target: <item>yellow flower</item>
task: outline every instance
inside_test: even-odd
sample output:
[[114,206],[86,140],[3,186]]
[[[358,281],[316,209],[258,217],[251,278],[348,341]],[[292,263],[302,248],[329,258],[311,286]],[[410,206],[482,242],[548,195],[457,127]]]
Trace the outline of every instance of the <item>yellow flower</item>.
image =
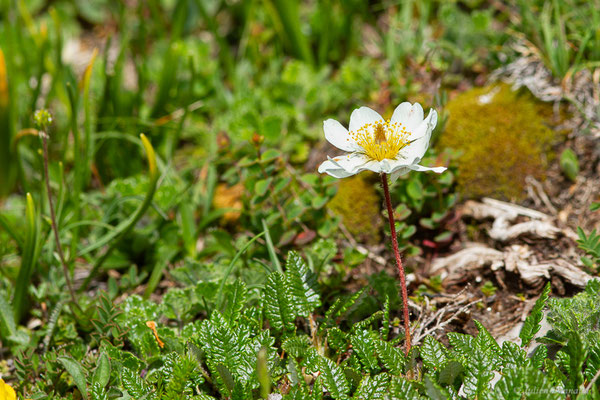
[[4,380],[0,379],[0,400],[16,400],[16,393],[12,387],[4,382]]

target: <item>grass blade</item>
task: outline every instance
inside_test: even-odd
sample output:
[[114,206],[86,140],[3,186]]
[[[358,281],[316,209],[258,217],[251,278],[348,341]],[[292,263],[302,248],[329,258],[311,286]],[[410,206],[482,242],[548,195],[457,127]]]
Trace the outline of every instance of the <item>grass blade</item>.
[[143,202],[139,206],[131,217],[121,223],[111,232],[107,235],[108,240],[112,240],[112,243],[105,253],[97,260],[89,274],[84,281],[78,291],[80,293],[85,290],[100,268],[112,252],[118,243],[117,239],[125,235],[131,230],[144,214],[151,204],[157,187],[158,179],[160,175],[157,167],[156,156],[154,149],[149,141],[143,133],[140,137],[148,159],[148,166],[150,181],[149,187]]
[[26,232],[24,245],[22,251],[22,261],[17,280],[14,294],[12,304],[17,321],[19,321],[23,315],[25,310],[25,304],[27,300],[27,294],[31,279],[31,277],[34,272],[37,260],[39,254],[40,244],[39,240],[40,236],[40,232],[39,215],[37,214],[33,198],[31,194],[27,193],[26,204]]

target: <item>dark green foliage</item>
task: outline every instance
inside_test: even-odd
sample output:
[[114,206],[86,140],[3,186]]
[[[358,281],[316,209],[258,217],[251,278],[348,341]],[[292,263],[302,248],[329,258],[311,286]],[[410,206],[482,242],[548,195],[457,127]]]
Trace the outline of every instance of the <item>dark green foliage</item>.
[[548,341],[564,344],[569,341],[573,332],[577,333],[582,341],[586,344],[594,344],[600,342],[600,330],[598,329],[600,322],[600,280],[595,279],[589,281],[584,291],[571,298],[557,299],[559,298],[553,298],[548,301],[548,320],[552,326],[552,330],[543,338]]
[[540,296],[537,300],[530,314],[526,319],[520,332],[521,344],[523,347],[528,346],[532,339],[539,330],[540,328],[540,323],[543,317],[542,310],[545,306],[549,296],[551,287],[549,282],[545,287]]
[[588,256],[581,257],[581,261],[589,268],[595,270],[600,268],[600,234],[597,233],[596,229],[592,230],[587,236],[585,232],[578,226],[577,231],[579,238],[577,241],[579,248],[586,252]]

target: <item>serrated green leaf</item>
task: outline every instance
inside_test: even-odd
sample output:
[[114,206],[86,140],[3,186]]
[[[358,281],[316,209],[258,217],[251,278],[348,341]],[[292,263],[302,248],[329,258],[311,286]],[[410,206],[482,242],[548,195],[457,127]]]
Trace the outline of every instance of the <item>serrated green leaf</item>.
[[527,359],[527,355],[525,351],[518,344],[509,341],[505,341],[502,345],[502,355],[503,363],[502,368],[506,369],[518,367],[525,364]]
[[390,328],[390,300],[389,295],[386,294],[386,299],[384,304],[383,315],[383,319],[381,328],[380,333],[381,331],[381,339],[383,340],[387,340]]
[[426,397],[421,396],[415,382],[406,380],[404,377],[398,376],[392,376],[390,382],[390,386],[389,392],[390,400],[422,400]]
[[472,354],[469,356],[467,365],[465,365],[466,369],[465,377],[463,383],[463,392],[470,398],[479,397],[487,391],[489,386],[489,383],[494,376],[493,371],[494,367],[491,355],[490,356],[491,351],[482,351],[480,348],[472,351]]
[[228,286],[225,292],[224,301],[225,307],[224,305],[223,315],[227,320],[232,321],[237,321],[244,306],[246,302],[247,296],[247,289],[245,284],[242,280],[238,279],[233,285]]
[[291,331],[294,329],[294,322],[296,318],[296,306],[291,304],[288,291],[286,287],[284,276],[280,273],[274,272],[267,277],[263,293],[264,303],[264,312],[272,327],[280,331],[284,330]]
[[474,339],[472,336],[458,333],[454,332],[448,332],[447,336],[450,343],[453,351],[463,358],[468,358],[471,354],[473,349],[473,345]]
[[431,371],[436,370],[445,364],[447,360],[446,350],[444,346],[440,343],[432,336],[426,336],[424,340],[423,344],[420,348],[420,354],[423,360],[423,365]]
[[600,343],[595,346],[590,348],[588,353],[588,357],[586,361],[585,376],[588,382],[592,380],[595,375],[597,374],[600,369]]
[[328,358],[315,353],[316,366],[316,370],[313,366],[311,373],[319,372],[320,374],[317,380],[322,382],[324,386],[330,394],[333,399],[347,399],[350,391],[350,386],[342,369],[331,360]]
[[349,343],[349,335],[341,330],[337,327],[333,327],[327,330],[327,339],[329,346],[333,349],[337,351],[344,351],[348,347]]
[[77,387],[82,395],[84,399],[88,399],[86,380],[84,370],[80,363],[71,357],[65,356],[61,356],[56,359],[62,364],[65,369],[71,376]]
[[479,331],[476,340],[476,344],[481,350],[485,351],[490,350],[493,355],[494,360],[495,364],[500,362],[500,358],[502,351],[500,347],[496,341],[491,335],[487,329],[478,321],[474,319],[474,322],[477,327]]
[[[248,381],[255,371],[256,357],[258,350],[261,346],[255,339],[251,339],[249,331],[245,328],[239,326],[233,329],[228,321],[217,311],[213,311],[209,320],[203,321],[199,332],[200,345],[205,352],[207,360],[207,364],[213,373],[217,373],[217,364],[223,364],[232,375],[236,382],[244,383]],[[223,381],[221,386],[224,390],[226,382]]]
[[538,345],[528,359],[530,365],[537,369],[541,369],[543,365],[543,363],[547,356],[548,352],[548,351],[547,347],[543,345]]
[[287,259],[285,277],[285,282],[291,302],[295,307],[298,314],[306,317],[312,313],[316,307],[321,306],[320,297],[318,291],[318,284],[316,275],[310,270],[302,258],[296,252],[290,251]]
[[389,376],[384,373],[373,376],[365,376],[360,383],[358,388],[353,397],[354,400],[382,400],[387,398],[386,396],[389,390]]
[[367,371],[373,373],[379,371],[379,367],[377,357],[377,353],[375,345],[375,341],[378,341],[370,331],[365,330],[361,330],[351,335],[351,344],[360,361]]
[[584,379],[582,370],[586,356],[586,346],[577,332],[572,332],[566,346],[556,355],[558,356],[563,352],[566,356],[567,363],[563,364],[567,372],[568,380],[565,382],[567,389],[578,390]]
[[529,315],[524,322],[523,326],[519,335],[521,339],[521,346],[523,347],[528,346],[531,341],[540,328],[540,323],[543,317],[543,313],[542,311],[548,299],[550,293],[551,287],[550,283],[548,282],[540,296],[536,301]]
[[304,334],[300,336],[293,336],[285,340],[282,345],[283,350],[295,358],[300,358],[305,357],[306,353],[310,346],[310,338]]
[[404,373],[404,368],[406,364],[406,358],[402,350],[393,346],[387,342],[380,340],[374,343],[379,357],[383,364],[390,373],[395,375],[399,375]]

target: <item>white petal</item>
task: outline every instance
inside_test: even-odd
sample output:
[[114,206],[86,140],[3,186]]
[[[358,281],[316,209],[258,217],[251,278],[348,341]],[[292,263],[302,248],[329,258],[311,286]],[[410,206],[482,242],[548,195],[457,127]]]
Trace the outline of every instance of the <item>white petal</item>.
[[340,168],[335,164],[329,160],[325,161],[319,166],[318,171],[320,173],[325,173],[336,178],[343,178],[348,177],[354,175],[354,174],[348,172]]
[[410,136],[411,143],[401,150],[402,157],[412,161],[413,163],[418,161],[413,161],[411,160],[421,159],[427,151],[432,132],[437,123],[437,113],[435,110],[431,109],[427,117]]
[[399,176],[403,175],[409,172],[410,170],[411,169],[405,166],[402,166],[397,169],[393,171],[390,175],[390,182],[393,183],[399,178]]
[[323,128],[325,137],[332,145],[342,150],[352,152],[361,149],[354,140],[349,134],[348,130],[344,127],[337,121],[333,119],[329,119],[323,122]]
[[397,106],[391,118],[391,123],[401,123],[408,131],[412,132],[417,129],[419,125],[423,120],[424,114],[422,106],[418,103],[412,104],[408,102],[404,102]]
[[375,160],[371,160],[367,162],[367,163],[360,167],[359,172],[366,171],[364,170],[369,170],[376,173],[381,173],[382,171],[382,167],[380,162]]
[[328,157],[331,162],[338,167],[350,173],[354,174],[365,169],[360,169],[371,160],[370,158],[363,154],[359,153],[349,153],[351,154],[330,158]]
[[380,114],[373,110],[367,107],[360,107],[359,109],[355,109],[352,113],[350,117],[349,129],[353,132],[356,131],[366,124],[369,123],[374,123],[378,121],[382,121],[383,119]]
[[419,171],[432,171],[438,173],[442,173],[448,168],[444,167],[427,167],[417,164],[413,164],[408,167],[412,170]]

